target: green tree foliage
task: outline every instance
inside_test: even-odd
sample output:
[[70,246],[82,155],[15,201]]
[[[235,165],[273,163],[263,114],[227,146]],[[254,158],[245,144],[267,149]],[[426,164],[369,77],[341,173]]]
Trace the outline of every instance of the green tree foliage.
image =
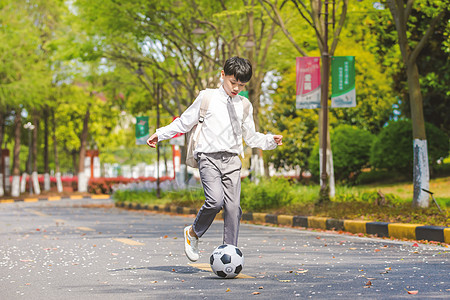
[[[333,154],[333,160],[335,175],[336,179],[342,181],[355,181],[362,168],[367,167],[370,156],[370,151],[374,136],[366,130],[348,125],[340,125],[333,130],[330,137]],[[309,160],[312,174],[318,177],[319,171],[319,160],[317,159],[319,155],[319,147],[318,142],[314,147]]]
[[[399,171],[410,176],[412,175],[413,163],[413,154],[412,131],[411,120],[406,119],[395,121],[390,122],[380,133],[376,138],[372,146],[370,162],[373,167],[390,171]],[[449,151],[448,136],[438,128],[430,123],[425,123],[429,153],[428,151],[428,157],[429,163],[432,168],[437,165],[437,159],[449,156]]]
[[1,22],[0,29],[0,65],[0,109],[4,110],[8,107],[26,107],[35,106],[43,103],[50,80],[45,59],[43,59],[42,43],[39,30],[35,25],[33,15],[33,6],[26,3],[26,1],[2,1],[0,5],[0,18]]
[[294,65],[285,71],[278,84],[275,92],[272,96],[273,104],[270,111],[264,114],[263,129],[272,132],[276,132],[283,135],[283,147],[278,147],[272,151],[267,151],[264,154],[277,169],[290,168],[294,168],[299,165],[302,170],[308,169],[308,158],[314,144],[318,138],[318,131],[317,127],[318,121],[318,113],[314,110],[297,110],[295,106],[295,82],[296,74]]
[[[408,23],[408,39],[410,47],[414,48],[424,36],[431,21],[441,9],[445,13],[430,35],[427,45],[422,49],[417,57],[416,61],[420,76],[420,86],[423,98],[423,110],[425,121],[433,124],[449,134],[450,128],[448,108],[450,96],[448,89],[448,84],[450,76],[447,71],[450,66],[448,41],[450,33],[450,10],[443,8],[445,1],[415,1],[411,8]],[[411,118],[411,110],[408,92],[406,70],[402,63],[396,28],[388,9],[380,10],[371,10],[368,6],[364,29],[376,38],[371,40],[369,44],[387,78],[393,78],[389,81],[396,97],[400,98],[400,108],[403,117]]]

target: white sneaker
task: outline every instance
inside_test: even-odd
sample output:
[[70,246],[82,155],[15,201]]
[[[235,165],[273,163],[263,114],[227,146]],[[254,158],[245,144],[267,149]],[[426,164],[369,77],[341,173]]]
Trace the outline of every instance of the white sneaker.
[[198,243],[198,238],[190,236],[189,231],[191,227],[192,226],[188,226],[184,228],[184,235],[185,253],[189,260],[193,261],[193,262],[198,260],[199,258]]

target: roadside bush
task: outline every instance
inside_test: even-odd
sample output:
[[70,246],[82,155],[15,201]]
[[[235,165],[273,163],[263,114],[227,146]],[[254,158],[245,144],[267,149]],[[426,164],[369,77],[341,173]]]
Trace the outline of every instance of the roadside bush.
[[355,182],[356,185],[362,185],[375,183],[379,183],[390,182],[388,183],[407,181],[409,180],[409,177],[399,172],[394,171],[380,170],[371,170],[368,172],[362,172],[358,177]]
[[[335,178],[341,181],[355,181],[363,167],[368,165],[370,157],[370,150],[374,137],[370,132],[348,125],[339,125],[330,135]],[[309,159],[309,164],[312,174],[318,177],[320,173],[319,166],[319,145],[317,142]]]
[[[412,177],[414,160],[413,151],[413,145],[412,124],[411,120],[404,119],[389,123],[380,133],[375,139],[371,149],[371,155],[370,160],[373,167],[390,171],[398,171]],[[434,168],[437,164],[437,159],[448,156],[449,150],[449,139],[447,135],[439,129],[430,123],[426,123],[425,126],[427,138],[428,156],[430,168]]]
[[273,177],[269,179],[261,179],[261,183],[256,184],[246,179],[243,181],[241,195],[241,206],[244,211],[260,212],[265,211],[270,209],[274,209],[286,206],[292,203],[294,196],[293,190],[288,180],[283,178]]

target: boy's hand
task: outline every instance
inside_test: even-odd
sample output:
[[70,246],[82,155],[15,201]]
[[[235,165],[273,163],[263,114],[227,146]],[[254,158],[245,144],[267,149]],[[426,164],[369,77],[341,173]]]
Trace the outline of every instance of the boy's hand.
[[277,145],[282,145],[282,140],[283,136],[281,135],[275,135],[273,136],[275,143],[276,141]]
[[156,145],[158,141],[158,137],[156,133],[154,133],[147,141],[147,145],[153,148],[156,148]]

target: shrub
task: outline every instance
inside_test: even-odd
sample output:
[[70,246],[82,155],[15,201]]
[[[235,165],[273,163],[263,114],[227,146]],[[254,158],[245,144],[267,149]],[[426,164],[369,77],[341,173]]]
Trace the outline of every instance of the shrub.
[[242,185],[241,198],[241,206],[243,210],[255,212],[279,208],[291,204],[293,198],[293,190],[288,180],[283,178],[273,177],[269,179],[261,179],[261,181],[258,185],[245,179]]
[[401,173],[400,172],[383,170],[371,170],[368,172],[362,172],[358,177],[355,182],[356,185],[362,185],[376,183],[380,183],[387,182],[391,183],[396,182],[408,181],[409,178]]
[[[337,180],[345,181],[349,180],[354,181],[357,177],[361,169],[368,164],[370,156],[370,148],[374,138],[372,134],[365,130],[346,125],[339,125],[330,135],[333,158],[334,173]],[[314,148],[309,159],[309,164],[311,168],[311,171],[314,176],[319,176],[320,172],[319,167],[319,144],[317,143]]]
[[[404,119],[389,123],[380,133],[374,141],[371,151],[371,156],[370,160],[373,167],[384,169],[391,171],[399,171],[410,176],[412,176],[414,159],[413,154],[413,145],[412,124],[411,120]],[[432,168],[436,165],[439,158],[448,156],[449,151],[448,136],[439,129],[430,123],[425,124],[427,139],[428,153],[429,163]]]

